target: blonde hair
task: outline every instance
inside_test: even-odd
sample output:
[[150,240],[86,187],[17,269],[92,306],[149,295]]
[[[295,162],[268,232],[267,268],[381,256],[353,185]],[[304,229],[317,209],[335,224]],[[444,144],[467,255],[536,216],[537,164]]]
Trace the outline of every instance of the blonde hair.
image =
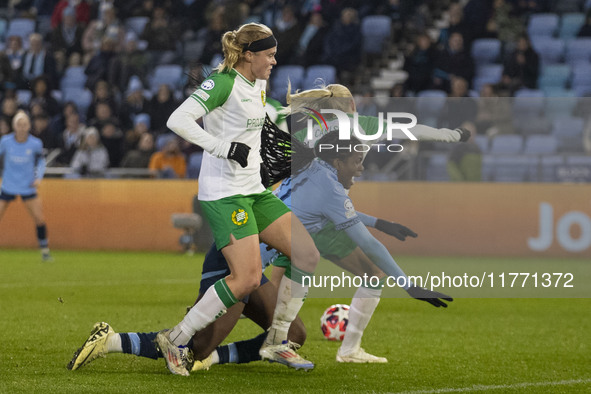
[[[286,97],[286,102],[288,106],[285,109],[286,113],[295,113],[306,112],[305,107],[311,108],[317,110],[330,108],[340,110],[344,112],[351,112],[351,105],[353,98],[351,91],[343,85],[337,84],[331,84],[317,88],[291,94],[291,83],[288,81],[288,89]],[[350,100],[344,100],[344,98],[350,98]]]
[[219,72],[228,72],[239,62],[242,55],[244,46],[250,44],[255,41],[269,37],[273,34],[270,28],[265,25],[257,23],[249,23],[239,27],[238,30],[228,31],[222,37],[222,43],[224,58],[222,62],[217,66],[216,70]]
[[28,122],[29,126],[29,130],[31,126],[31,121],[29,117],[26,112],[22,110],[18,110],[16,114],[14,116],[12,120],[12,126],[14,130],[16,127],[17,122],[22,119],[24,119]]

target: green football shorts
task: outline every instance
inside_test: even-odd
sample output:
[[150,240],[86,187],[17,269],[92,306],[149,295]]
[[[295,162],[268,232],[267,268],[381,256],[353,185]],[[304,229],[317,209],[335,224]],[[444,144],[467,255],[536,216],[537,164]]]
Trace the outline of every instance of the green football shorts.
[[336,258],[341,259],[349,255],[357,248],[357,244],[351,240],[351,238],[343,231],[336,230],[333,223],[330,222],[318,232],[310,235],[312,238],[321,256],[327,259]]
[[269,190],[265,190],[264,192],[256,194],[244,195],[236,195],[227,197],[213,201],[200,201],[203,210],[212,230],[218,251],[230,243],[230,234],[232,233],[237,240],[251,235],[258,234],[280,217],[291,211],[284,203]]

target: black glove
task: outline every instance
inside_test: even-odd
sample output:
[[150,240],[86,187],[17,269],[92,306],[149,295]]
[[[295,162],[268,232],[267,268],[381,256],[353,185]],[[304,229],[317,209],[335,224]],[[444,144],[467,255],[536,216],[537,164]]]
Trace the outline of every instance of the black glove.
[[271,186],[271,182],[269,172],[267,168],[264,163],[260,163],[260,171],[261,181],[264,187],[267,188]]
[[465,142],[469,140],[471,135],[471,132],[467,129],[462,127],[458,127],[460,128],[454,129],[460,133],[460,142]]
[[437,292],[428,290],[421,287],[413,286],[406,290],[410,296],[416,299],[428,302],[429,303],[436,307],[442,307],[446,308],[447,304],[441,300],[444,300],[449,302],[453,301],[453,298],[449,296],[442,293]]
[[242,168],[246,167],[248,163],[248,158],[249,152],[251,148],[244,143],[236,142],[232,142],[227,158],[234,160],[240,164]]
[[415,238],[417,237],[417,234],[408,228],[400,224],[380,219],[377,219],[376,223],[375,228],[385,233],[393,236],[402,241],[405,241],[405,238],[408,236]]

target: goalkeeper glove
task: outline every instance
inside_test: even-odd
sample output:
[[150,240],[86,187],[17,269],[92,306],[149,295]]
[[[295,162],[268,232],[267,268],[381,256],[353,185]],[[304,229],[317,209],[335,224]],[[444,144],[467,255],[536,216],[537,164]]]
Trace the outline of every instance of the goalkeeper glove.
[[447,304],[441,300],[444,300],[449,302],[453,301],[453,298],[445,294],[433,291],[416,286],[412,286],[406,290],[409,295],[414,298],[420,300],[425,301],[431,304],[436,307],[442,307],[446,308]]
[[243,143],[237,142],[231,142],[230,149],[226,158],[234,160],[239,163],[242,168],[246,167],[248,163],[248,158],[249,152],[251,148],[247,145]]
[[375,227],[378,230],[395,237],[401,241],[405,241],[405,238],[408,236],[415,238],[418,236],[417,234],[408,228],[400,224],[380,219],[377,220]]
[[471,135],[471,133],[468,129],[461,127],[458,128],[454,130],[460,134],[460,142],[464,142],[468,141]]

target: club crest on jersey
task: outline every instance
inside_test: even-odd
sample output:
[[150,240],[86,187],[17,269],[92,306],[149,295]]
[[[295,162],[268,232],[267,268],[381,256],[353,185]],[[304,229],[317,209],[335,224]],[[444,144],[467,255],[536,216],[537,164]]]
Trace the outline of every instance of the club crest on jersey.
[[214,80],[208,79],[201,84],[201,88],[204,90],[210,90],[214,88],[215,84]]
[[355,216],[357,214],[356,213],[351,200],[349,199],[348,199],[344,201],[344,205],[345,213],[346,218],[351,218]]
[[238,209],[233,212],[231,217],[232,221],[234,224],[239,226],[245,224],[248,220],[248,214],[245,210],[241,209]]
[[263,106],[266,106],[266,94],[265,90],[262,90],[261,93],[261,98]]

